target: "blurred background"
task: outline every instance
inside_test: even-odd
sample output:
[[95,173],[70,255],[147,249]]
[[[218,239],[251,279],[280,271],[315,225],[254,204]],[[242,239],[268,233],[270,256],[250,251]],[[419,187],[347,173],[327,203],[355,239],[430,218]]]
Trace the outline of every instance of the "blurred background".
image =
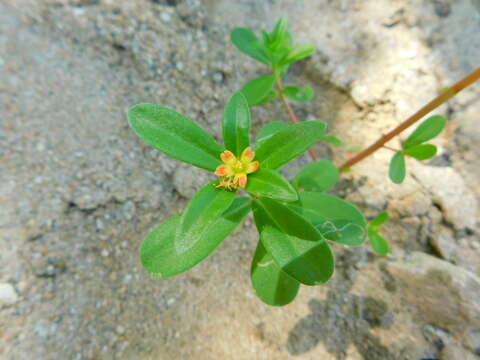
[[[139,265],[138,249],[142,239],[154,225],[179,212],[210,175],[162,155],[141,142],[127,126],[126,110],[138,102],[154,102],[173,108],[201,124],[218,139],[224,104],[247,80],[268,71],[236,50],[228,38],[232,27],[251,27],[256,31],[271,29],[278,17],[287,15],[295,41],[316,44],[317,53],[292,67],[285,83],[312,86],[316,94],[311,104],[293,104],[299,118],[327,121],[330,131],[351,145],[365,146],[409,116],[441,91],[480,65],[480,0],[471,0],[109,0],[0,0],[0,358],[5,360],[42,359],[276,359],[369,360],[417,359],[480,360],[480,250],[478,202],[480,198],[480,84],[473,85],[437,110],[449,118],[448,128],[435,142],[440,154],[425,165],[409,160],[407,180],[400,186],[388,182],[389,150],[382,150],[353,168],[337,186],[334,192],[358,205],[369,218],[386,209],[391,217],[383,232],[394,252],[386,258],[374,255],[368,246],[354,248],[334,247],[337,263],[335,276],[326,286],[302,287],[295,302],[283,308],[268,307],[255,297],[249,278],[249,267],[258,238],[250,216],[207,260],[185,274],[166,280],[151,279]],[[280,103],[276,102],[253,110],[254,131],[271,120],[289,121]],[[316,151],[338,164],[352,154],[318,145]],[[283,171],[290,177],[309,160],[305,155]]]

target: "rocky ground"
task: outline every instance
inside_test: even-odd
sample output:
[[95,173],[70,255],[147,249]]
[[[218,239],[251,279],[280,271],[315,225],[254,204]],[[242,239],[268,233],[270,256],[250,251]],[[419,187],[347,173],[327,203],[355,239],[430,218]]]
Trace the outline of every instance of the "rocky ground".
[[[408,177],[401,187],[387,181],[388,149],[357,165],[338,185],[335,192],[359,205],[368,217],[387,209],[392,219],[383,230],[394,251],[389,257],[376,257],[367,246],[347,249],[336,245],[336,277],[324,287],[303,287],[296,301],[283,309],[264,306],[254,295],[249,278],[249,266],[257,239],[251,217],[206,261],[183,275],[167,280],[151,279],[141,268],[138,257],[139,243],[152,226],[180,211],[196,189],[207,181],[208,174],[183,165],[147,147],[127,128],[127,107],[139,102],[156,102],[173,108],[195,120],[218,137],[223,106],[230,95],[248,79],[266,70],[237,52],[229,42],[229,32],[234,26],[271,27],[277,17],[287,14],[296,40],[317,44],[316,55],[292,68],[288,82],[313,86],[317,92],[312,104],[294,106],[300,118],[326,120],[331,131],[353,145],[365,146],[435,96],[441,90],[477,67],[480,56],[480,2],[476,0],[283,1],[169,0],[0,0],[0,359],[268,359],[383,360],[436,358],[446,360],[480,359],[480,232],[478,214],[480,167],[479,84],[463,92],[438,110],[449,117],[448,129],[436,141],[441,154],[427,163],[408,162]],[[277,102],[254,110],[255,130],[268,121],[288,118]],[[349,154],[318,145],[316,151],[340,164]],[[304,157],[284,171],[290,176],[309,159]]]

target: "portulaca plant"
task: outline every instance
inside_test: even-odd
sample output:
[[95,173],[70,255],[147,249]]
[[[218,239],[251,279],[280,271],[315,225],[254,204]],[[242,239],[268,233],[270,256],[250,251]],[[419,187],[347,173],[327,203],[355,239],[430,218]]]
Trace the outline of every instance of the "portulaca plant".
[[[251,280],[256,293],[261,300],[270,305],[280,306],[290,303],[295,297],[301,284],[311,286],[325,284],[334,274],[335,262],[329,242],[336,242],[348,246],[359,246],[368,239],[374,251],[382,255],[389,254],[388,244],[379,232],[389,215],[382,212],[369,223],[356,206],[327,192],[337,183],[341,172],[383,147],[385,143],[419,120],[430,111],[479,78],[480,70],[474,72],[450,88],[396,128],[337,168],[329,159],[318,160],[311,147],[319,141],[342,146],[344,142],[326,131],[326,124],[319,121],[299,121],[287,100],[306,102],[313,98],[313,90],[309,87],[283,86],[282,80],[291,64],[312,54],[315,49],[310,45],[294,45],[291,34],[287,30],[286,20],[282,17],[271,32],[263,32],[261,41],[250,29],[240,28],[232,30],[232,41],[240,51],[269,67],[271,72],[249,82],[231,97],[225,108],[222,123],[223,143],[219,143],[195,122],[173,110],[157,104],[137,104],[128,111],[128,121],[134,132],[152,147],[171,157],[216,174],[216,180],[204,185],[192,198],[183,212],[163,222],[151,231],[143,241],[140,251],[141,262],[147,272],[156,277],[164,278],[173,276],[188,270],[209,256],[217,247],[242,221],[249,212],[253,212],[259,240],[251,264]],[[422,123],[403,143],[401,150],[396,150],[391,162],[389,176],[394,183],[401,183],[405,176],[405,155],[422,160],[433,157],[437,150],[432,144],[423,144],[439,134],[447,122],[442,116],[434,116]],[[293,124],[275,121],[264,126],[253,140],[251,132],[252,123],[250,107],[260,105],[280,98]],[[311,154],[312,162],[299,171],[293,179],[286,179],[281,173],[282,166],[307,151]]]

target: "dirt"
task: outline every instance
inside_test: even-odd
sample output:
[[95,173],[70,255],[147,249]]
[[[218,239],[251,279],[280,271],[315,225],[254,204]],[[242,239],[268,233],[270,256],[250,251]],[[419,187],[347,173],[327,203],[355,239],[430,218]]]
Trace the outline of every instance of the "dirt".
[[[153,226],[184,209],[190,195],[212,176],[192,170],[144,145],[127,126],[126,109],[139,102],[157,102],[191,117],[219,140],[220,122],[226,100],[249,79],[267,70],[238,52],[228,40],[233,26],[271,27],[276,17],[286,14],[298,42],[313,42],[318,50],[314,56],[293,66],[286,80],[290,84],[308,84],[316,90],[314,102],[293,106],[299,118],[327,121],[329,130],[351,145],[366,146],[455,81],[477,67],[480,56],[480,5],[477,0],[393,1],[218,1],[2,0],[0,6],[0,359],[324,359],[329,360],[446,358],[456,353],[479,358],[480,344],[477,302],[480,246],[479,229],[480,128],[476,124],[480,107],[480,84],[467,89],[437,111],[449,117],[448,129],[434,143],[440,147],[439,155],[428,163],[407,162],[408,176],[401,187],[387,180],[389,150],[382,150],[344,175],[334,192],[358,205],[369,218],[386,209],[392,217],[383,232],[394,252],[387,258],[376,257],[367,246],[347,249],[334,243],[337,260],[335,278],[325,286],[303,287],[294,303],[282,308],[267,307],[254,296],[248,271],[258,237],[251,216],[205,261],[183,275],[164,280],[150,278],[139,265],[138,249],[142,239]],[[443,283],[407,270],[420,265],[430,272],[445,268],[459,298],[431,299],[431,294],[441,294]],[[278,102],[253,110],[254,132],[270,120],[289,120]],[[434,304],[443,303],[450,311],[443,320],[420,315],[425,305],[416,303],[412,288]],[[316,152],[338,164],[351,155],[346,150],[317,145]],[[290,177],[309,161],[306,155],[283,170]],[[457,304],[468,317],[456,319],[449,328]]]

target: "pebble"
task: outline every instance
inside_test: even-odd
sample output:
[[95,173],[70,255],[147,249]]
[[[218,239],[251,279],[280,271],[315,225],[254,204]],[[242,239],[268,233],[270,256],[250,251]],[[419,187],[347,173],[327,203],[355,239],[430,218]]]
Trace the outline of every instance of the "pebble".
[[160,16],[162,20],[163,21],[167,23],[169,23],[171,21],[171,17],[167,12],[166,14],[165,12],[160,15]]
[[18,298],[18,296],[14,288],[11,284],[7,283],[0,283],[0,305],[11,305],[17,302]]
[[220,83],[223,81],[223,77],[224,78],[222,73],[220,72],[215,72],[212,76],[214,82],[219,83]]

